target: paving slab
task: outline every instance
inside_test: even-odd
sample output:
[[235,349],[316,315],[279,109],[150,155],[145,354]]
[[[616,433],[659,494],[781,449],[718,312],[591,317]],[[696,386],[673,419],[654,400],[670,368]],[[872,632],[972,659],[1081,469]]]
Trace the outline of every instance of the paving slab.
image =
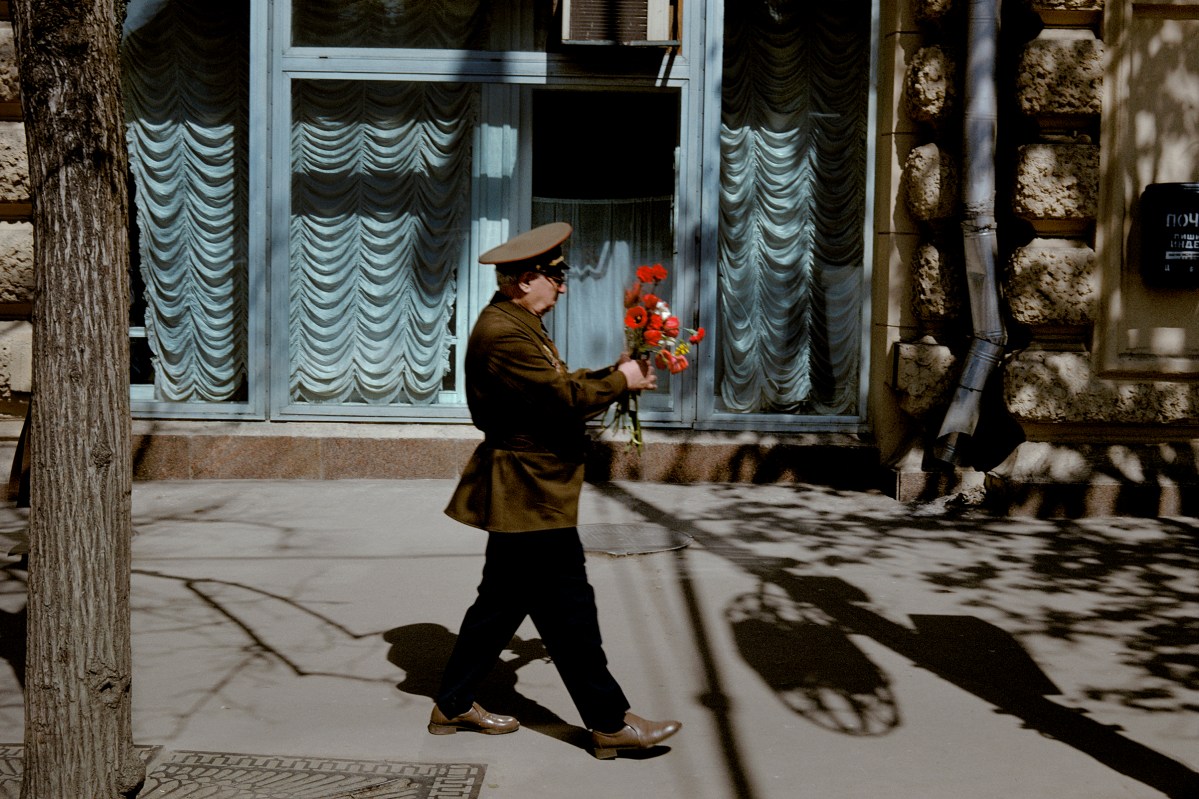
[[[585,487],[581,521],[592,537],[588,561],[610,662],[638,714],[683,720],[684,730],[656,751],[606,762],[593,759],[578,717],[531,623],[523,626],[479,696],[486,707],[521,718],[524,728],[508,736],[431,736],[424,730],[440,670],[479,579],[485,536],[442,515],[453,481],[206,481],[134,484],[133,636],[135,741],[153,753],[145,796],[260,797],[275,779],[296,797],[432,796],[435,775],[468,776],[473,797],[616,797],[882,799],[1144,799],[1199,796],[1199,591],[1199,526],[1191,518],[1007,519],[943,504],[903,505],[882,495],[803,485],[615,483]],[[0,742],[21,743],[23,726],[20,688],[12,660],[0,664]],[[11,557],[0,566],[0,642],[11,641],[24,601],[23,572]],[[20,763],[0,751],[0,797],[10,795]],[[20,535],[23,512],[0,507],[0,538]]]

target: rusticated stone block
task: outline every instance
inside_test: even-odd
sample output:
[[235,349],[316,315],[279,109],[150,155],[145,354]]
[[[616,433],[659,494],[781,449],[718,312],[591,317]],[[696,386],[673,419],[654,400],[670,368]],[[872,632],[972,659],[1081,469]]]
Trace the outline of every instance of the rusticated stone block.
[[1010,412],[1020,421],[1048,423],[1057,422],[1100,422],[1114,424],[1144,424],[1193,423],[1199,420],[1199,384],[1176,382],[1131,382],[1100,379],[1095,374],[1089,353],[1038,351],[1029,350],[1019,354],[1006,366],[1005,399]]
[[1053,119],[1077,123],[1083,118],[1098,116],[1102,108],[1102,92],[1104,47],[1089,30],[1047,29],[1026,46],[1021,56],[1017,72],[1016,90],[1019,107],[1024,114],[1031,116],[1047,116]]
[[1017,216],[1029,221],[1038,232],[1047,233],[1060,232],[1084,226],[1096,217],[1099,186],[1099,146],[1085,143],[1038,143],[1019,147],[1015,189],[1013,193],[1013,210]]
[[18,103],[20,96],[18,63],[15,50],[12,26],[11,22],[0,22],[0,103]]
[[0,400],[11,400],[17,393],[30,393],[32,384],[32,323],[21,321],[0,322]]
[[960,315],[965,302],[964,266],[959,247],[953,247],[942,241],[929,241],[921,244],[913,254],[912,267],[912,310],[915,318],[928,322],[941,322],[953,319]]
[[895,393],[900,407],[904,412],[918,419],[928,416],[931,412],[948,404],[955,381],[955,370],[956,358],[949,348],[938,344],[929,336],[918,341],[896,343],[894,351],[894,370],[891,387]]
[[0,202],[26,203],[30,201],[29,173],[24,125],[22,122],[0,122]]
[[935,45],[922,48],[914,55],[908,68],[905,84],[905,95],[908,113],[913,120],[939,128],[947,121],[957,104],[956,77],[956,64],[943,48]]
[[1081,242],[1062,239],[1035,239],[1014,252],[1009,263],[1005,295],[1014,319],[1027,325],[1079,325],[1092,323],[1096,319],[1099,291],[1099,282],[1094,249]]
[[913,0],[915,18],[921,22],[938,22],[944,19],[952,10],[954,6],[954,0]]
[[0,223],[0,305],[11,304],[29,304],[33,302],[34,284],[33,233],[32,225],[27,223]]
[[947,219],[955,215],[958,193],[957,168],[952,157],[932,142],[912,149],[904,164],[904,181],[905,195],[909,211],[915,219],[927,222]]

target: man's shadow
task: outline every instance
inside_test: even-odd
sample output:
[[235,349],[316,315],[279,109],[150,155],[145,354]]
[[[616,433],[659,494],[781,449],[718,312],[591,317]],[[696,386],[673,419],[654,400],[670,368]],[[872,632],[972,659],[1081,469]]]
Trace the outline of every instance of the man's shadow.
[[[478,689],[477,698],[481,705],[495,712],[516,717],[524,727],[583,749],[590,749],[590,734],[586,729],[569,723],[547,708],[516,691],[519,669],[530,663],[550,659],[540,639],[523,640],[519,636],[514,638]],[[389,644],[388,661],[405,672],[405,679],[396,686],[403,692],[433,700],[439,687],[442,671],[458,637],[441,625],[430,623],[416,623],[395,628],[383,633],[384,640]]]

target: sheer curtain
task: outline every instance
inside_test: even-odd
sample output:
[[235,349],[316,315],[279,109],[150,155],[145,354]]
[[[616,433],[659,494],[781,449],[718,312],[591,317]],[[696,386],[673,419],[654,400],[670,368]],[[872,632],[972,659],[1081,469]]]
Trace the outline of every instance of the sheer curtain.
[[[565,252],[570,265],[568,290],[546,321],[553,338],[571,368],[596,368],[612,364],[624,348],[623,327],[623,293],[633,281],[636,266],[662,261],[667,267],[673,248],[672,197],[652,197],[614,200],[581,200],[533,198],[533,225],[556,221],[570,222],[575,228]],[[668,281],[662,295],[671,296]]]
[[718,394],[726,411],[843,414],[856,412],[862,291],[870,16],[868,4],[859,0],[832,6],[794,0],[727,2],[722,127],[721,217],[719,255],[720,368]]
[[145,328],[152,355],[156,398],[171,401],[221,401],[244,398],[247,363],[247,173],[248,11],[242,2],[204,2],[172,0],[132,5],[122,56],[127,133],[139,237],[137,257],[145,286]]
[[469,235],[471,136],[477,116],[478,87],[459,84],[311,80],[293,83],[291,265],[289,341],[292,401],[319,403],[425,404],[434,403],[450,366],[457,270]]

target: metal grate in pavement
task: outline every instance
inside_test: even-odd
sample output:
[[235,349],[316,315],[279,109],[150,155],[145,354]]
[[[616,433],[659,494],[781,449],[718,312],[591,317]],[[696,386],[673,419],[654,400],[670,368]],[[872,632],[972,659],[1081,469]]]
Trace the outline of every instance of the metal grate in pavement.
[[[187,751],[168,751],[150,766],[145,785],[139,796],[145,799],[176,799],[201,795],[215,799],[433,799],[478,799],[486,768],[480,764],[430,764],[326,758]],[[19,799],[22,747],[18,745],[0,745],[0,799]]]

